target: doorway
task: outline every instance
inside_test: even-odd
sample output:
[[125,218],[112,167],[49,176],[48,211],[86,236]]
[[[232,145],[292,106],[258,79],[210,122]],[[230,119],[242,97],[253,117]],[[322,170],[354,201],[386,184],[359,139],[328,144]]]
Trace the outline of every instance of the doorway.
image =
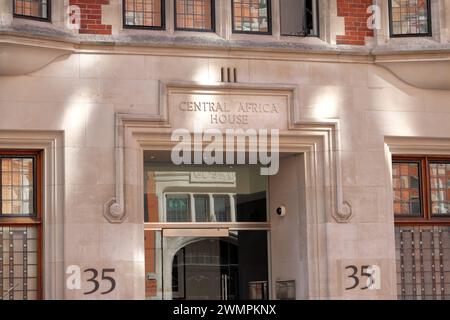
[[[228,237],[207,237],[201,236],[201,229],[198,237],[180,237],[166,238],[165,242],[169,248],[165,249],[168,261],[164,262],[164,268],[163,275],[167,277],[170,282],[165,284],[166,292],[172,292],[172,300],[229,300],[268,299],[267,232],[263,231],[230,231]],[[173,246],[183,246],[172,256]],[[170,284],[171,288],[167,288]]]
[[145,188],[145,233],[146,299],[183,300],[269,300],[269,247],[270,225],[267,212],[268,204],[268,178],[260,175],[260,166],[176,166],[166,163],[157,162],[150,158],[144,164]]

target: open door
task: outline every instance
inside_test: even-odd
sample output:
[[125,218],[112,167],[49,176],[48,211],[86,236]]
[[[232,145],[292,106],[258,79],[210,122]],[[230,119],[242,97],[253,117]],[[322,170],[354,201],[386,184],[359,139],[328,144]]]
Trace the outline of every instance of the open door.
[[[230,231],[226,229],[178,229],[163,230],[163,269],[164,299],[183,300],[232,300],[255,299],[268,299],[267,238],[267,231]],[[258,242],[258,248],[255,248],[255,242]],[[254,287],[259,285],[260,289]]]

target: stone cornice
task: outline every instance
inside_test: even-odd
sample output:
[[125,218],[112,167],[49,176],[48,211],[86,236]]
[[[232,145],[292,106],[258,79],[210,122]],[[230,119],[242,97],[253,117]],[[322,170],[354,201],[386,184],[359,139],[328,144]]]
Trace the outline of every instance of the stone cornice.
[[[211,40],[210,37],[160,37],[128,38],[118,41],[112,37],[89,36],[82,41],[83,37],[74,36],[62,37],[58,34],[54,37],[38,32],[32,35],[8,31],[0,28],[0,75],[21,75],[37,71],[61,56],[74,53],[100,54],[147,55],[214,58],[298,61],[315,62],[372,64],[382,67],[388,70],[401,80],[410,85],[418,88],[427,89],[450,90],[450,73],[444,74],[441,70],[448,70],[450,61],[450,45],[433,43],[420,49],[417,45],[406,49],[402,47],[390,46],[381,46],[371,49],[366,47],[348,46],[333,46],[323,42],[319,45],[296,43],[276,42]],[[35,59],[31,60],[26,58],[31,49]],[[419,71],[422,77],[416,77]]]

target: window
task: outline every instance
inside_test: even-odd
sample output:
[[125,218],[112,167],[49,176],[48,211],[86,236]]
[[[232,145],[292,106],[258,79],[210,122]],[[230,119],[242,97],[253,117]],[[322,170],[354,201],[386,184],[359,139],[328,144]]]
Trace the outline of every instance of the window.
[[233,33],[248,33],[267,34],[271,34],[271,5],[270,0],[233,0],[232,3],[233,25]]
[[195,210],[196,222],[210,222],[209,205],[209,196],[207,195],[194,195],[195,203]]
[[399,161],[393,163],[393,177],[394,199],[394,213],[399,216],[420,216],[422,213],[420,194],[419,176],[421,169],[420,161],[415,162],[413,161]]
[[31,18],[41,20],[50,21],[50,10],[51,0],[14,0],[14,6],[13,4],[14,12],[14,16],[24,18]]
[[123,8],[124,12],[124,27],[134,28],[157,29],[165,29],[165,0],[124,0],[124,4]]
[[214,31],[215,28],[214,23],[214,1],[210,0],[175,0],[175,30],[198,31]]
[[228,195],[215,195],[213,196],[214,200],[214,205],[215,217],[217,222],[230,222],[232,221],[231,217],[231,213],[230,198]]
[[404,219],[411,222],[421,222],[430,223],[434,221],[441,221],[446,217],[450,222],[450,159],[429,157],[421,157],[417,158],[395,158],[392,165],[393,175],[394,212],[397,219]]
[[281,35],[290,36],[319,36],[318,17],[318,0],[280,0]]
[[167,222],[191,222],[190,209],[190,195],[166,195],[166,206]]
[[40,199],[40,154],[36,152],[12,152],[0,151],[0,285],[0,299],[15,300],[24,300],[39,299],[41,294],[40,283],[41,222]]
[[394,207],[396,230],[395,238],[396,244],[398,298],[404,300],[429,299],[450,300],[450,162],[450,158],[428,157],[396,157],[393,161],[392,169],[393,177]]
[[390,14],[390,31],[392,37],[417,36],[431,36],[431,15],[430,13],[431,9],[429,0],[390,0],[389,4]]

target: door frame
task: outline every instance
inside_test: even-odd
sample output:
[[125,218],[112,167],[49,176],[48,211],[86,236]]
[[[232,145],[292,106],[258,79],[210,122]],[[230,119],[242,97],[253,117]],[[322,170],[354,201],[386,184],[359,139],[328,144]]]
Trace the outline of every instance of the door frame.
[[[343,197],[341,166],[340,129],[339,120],[330,119],[322,120],[302,118],[300,114],[298,86],[289,84],[220,84],[202,85],[194,82],[160,82],[160,98],[159,115],[150,116],[146,115],[116,114],[116,196],[105,204],[104,217],[113,223],[132,223],[143,226],[144,194],[143,167],[144,151],[171,151],[176,144],[171,138],[173,132],[167,112],[167,99],[170,94],[169,88],[198,89],[226,92],[242,88],[265,92],[272,90],[285,94],[289,107],[289,121],[287,129],[279,131],[279,153],[291,153],[303,155],[300,165],[305,174],[305,183],[302,190],[304,220],[309,230],[303,237],[307,248],[306,266],[304,270],[305,276],[301,284],[297,281],[297,299],[324,299],[339,295],[338,289],[331,285],[336,277],[336,263],[328,254],[327,243],[327,223],[348,223],[353,217],[352,207]],[[145,272],[142,272],[142,284],[139,289],[144,297]],[[144,241],[135,248],[144,252]],[[275,288],[273,281],[270,287]]]

